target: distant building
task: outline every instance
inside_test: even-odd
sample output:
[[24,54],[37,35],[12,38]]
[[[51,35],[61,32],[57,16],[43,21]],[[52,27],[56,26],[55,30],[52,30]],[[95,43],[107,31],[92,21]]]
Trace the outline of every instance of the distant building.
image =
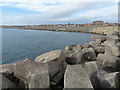
[[105,23],[102,21],[93,21],[92,24],[95,25],[103,25]]
[[75,24],[75,26],[80,26],[80,24]]
[[84,24],[84,26],[91,26],[91,24]]
[[106,26],[110,26],[110,24],[109,23],[105,23],[102,25]]

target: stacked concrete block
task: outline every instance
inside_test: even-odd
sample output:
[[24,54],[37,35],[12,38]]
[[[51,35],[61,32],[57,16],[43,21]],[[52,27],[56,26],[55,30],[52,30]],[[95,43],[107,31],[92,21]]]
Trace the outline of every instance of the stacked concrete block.
[[87,74],[81,65],[69,65],[66,70],[64,77],[64,86],[65,90],[67,88],[73,88],[71,89],[78,88],[93,88],[93,87]]
[[[104,88],[120,88],[120,32],[114,31],[116,32],[111,32],[106,35],[108,36],[93,36],[92,39],[93,41],[90,42],[82,45],[72,45],[66,46],[64,50],[57,50],[46,53],[39,56],[34,59],[36,60],[27,59],[15,62],[10,64],[6,64],[0,65],[0,75],[2,75],[4,87],[9,88],[26,88],[31,90],[32,88],[41,89],[47,89],[51,87],[55,87],[51,89],[65,89],[63,90],[70,89],[80,89],[84,88],[93,90],[94,89],[99,88],[103,89]],[[56,88],[56,87],[58,87],[60,88]]]
[[103,62],[102,61],[103,67],[107,67],[110,66],[110,62],[111,63],[111,67],[115,66],[114,67],[114,68],[119,66],[116,65],[120,65],[119,63],[120,63],[119,59],[120,53],[120,44],[118,44],[120,41],[120,36],[119,38],[120,32],[116,32],[118,31],[114,32],[109,32],[107,35],[107,41],[104,43],[105,47],[105,54],[101,55],[100,53],[98,56],[99,61],[101,58]]

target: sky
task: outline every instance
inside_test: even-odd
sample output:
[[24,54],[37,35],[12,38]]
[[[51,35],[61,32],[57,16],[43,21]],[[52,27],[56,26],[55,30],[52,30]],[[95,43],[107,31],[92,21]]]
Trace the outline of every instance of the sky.
[[2,19],[2,25],[31,25],[50,24],[69,24],[67,23],[78,24],[90,23],[93,21],[97,20],[101,20],[105,22],[111,22],[109,23],[118,22],[118,1],[120,0],[1,0],[0,7],[1,9],[2,7],[2,11],[0,15],[0,19]]

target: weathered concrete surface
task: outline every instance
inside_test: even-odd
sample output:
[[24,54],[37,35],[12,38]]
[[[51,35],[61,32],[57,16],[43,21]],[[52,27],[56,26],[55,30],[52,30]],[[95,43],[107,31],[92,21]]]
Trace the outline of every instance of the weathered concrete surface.
[[97,59],[102,65],[102,68],[107,68],[105,69],[110,68],[115,70],[116,68],[116,71],[119,67],[120,63],[120,59],[119,58],[114,56],[110,54],[98,54]]
[[69,56],[76,51],[73,50],[63,50],[63,52],[65,56],[65,58],[67,57],[71,57]]
[[105,74],[101,80],[100,78],[100,83],[103,89],[104,88],[120,88],[120,73],[119,72],[115,72],[113,73]]
[[82,55],[81,51],[77,51],[73,53],[69,56],[76,59],[73,60],[77,59],[76,60],[76,63],[84,62],[82,59],[83,53]]
[[93,61],[85,63],[84,68],[89,77],[92,84],[94,88],[98,88],[99,82],[96,78],[97,71],[98,72],[101,68],[100,63],[97,61]]
[[72,57],[67,57],[66,59],[65,57],[65,62],[70,65],[72,65],[77,64],[78,60],[76,58]]
[[[47,69],[49,69],[49,73],[52,78],[54,75],[60,71],[60,68],[63,68],[63,61],[65,57],[64,58],[64,54],[61,50],[57,50],[55,51],[49,52],[40,56],[39,56],[34,60],[37,62],[42,62],[40,63],[45,62],[48,64],[49,68]],[[43,59],[44,59],[44,60],[43,61]]]
[[45,63],[39,63],[29,60],[25,60],[22,62],[18,63],[15,67],[15,72],[14,72],[16,76],[24,77],[25,78],[29,77],[30,74],[42,72],[47,72],[48,70],[48,65]]
[[120,42],[120,32],[114,31],[115,32],[112,31],[110,32],[108,32],[107,35],[107,40],[109,43],[110,44],[117,44],[117,42]]
[[105,46],[95,41],[91,41],[89,44],[95,51],[95,53],[104,53],[105,51]]
[[[16,65],[19,63],[23,62],[25,60],[20,60],[18,61],[17,61],[13,63],[8,64],[4,64],[0,65],[0,73],[8,72],[10,74],[14,72],[15,70]],[[32,59],[28,58],[24,59],[27,60],[29,60],[34,61]]]
[[1,73],[7,71],[10,73],[13,73],[15,68],[15,64],[13,63],[9,64],[6,64],[0,65],[0,71]]
[[107,36],[112,35],[119,37],[120,37],[120,32],[118,31],[109,31],[111,32],[107,32]]
[[104,43],[105,47],[105,53],[114,55],[115,56],[120,56],[120,44],[111,43],[108,41],[107,41]]
[[29,88],[41,88],[39,89],[44,88],[50,88],[50,82],[49,84],[50,80],[49,82],[49,77],[48,73],[38,73],[34,74],[31,74],[29,85]]
[[99,44],[101,44],[102,40],[100,39],[96,39],[95,42]]
[[108,27],[97,27],[89,31],[89,32],[101,34],[105,34],[105,36],[108,32],[113,31],[113,32],[117,31],[118,32],[119,27],[118,26],[114,27],[110,27],[112,26]]
[[37,57],[36,57],[35,61],[38,62],[42,61],[43,62],[53,61],[59,58],[60,58],[62,51],[60,50],[54,50],[56,51],[52,51],[41,55]]
[[39,73],[43,74],[44,73],[49,76],[48,71],[48,67],[47,63],[40,63],[32,61],[27,59],[28,60],[25,60],[21,62],[17,63],[17,65],[15,67],[15,73],[14,71],[15,76],[19,78],[19,79],[23,81],[26,87],[27,88],[28,88],[29,80],[30,78],[31,80],[31,75],[34,74],[38,73],[39,75]]
[[72,54],[71,53],[71,57],[73,57],[77,59],[76,63],[84,63],[86,61],[95,61],[96,60],[96,56],[94,51],[93,48],[83,48],[81,51],[77,51]]
[[93,88],[93,87],[86,72],[84,70],[81,65],[69,65],[66,70],[64,77],[64,88]]
[[98,40],[97,39],[101,40],[101,42],[103,42],[107,40],[107,37],[105,36],[93,36],[90,38],[94,41]]
[[116,45],[112,47],[112,54],[115,56],[120,56],[120,45]]
[[[62,78],[64,70],[64,63],[65,57],[63,52],[61,51],[63,50],[54,50],[56,51],[49,52],[39,56],[35,59],[36,62],[40,62],[41,63],[46,62],[48,65],[48,67],[50,78],[52,78],[53,81],[57,82]],[[61,73],[61,77],[57,78],[57,80],[54,78],[59,76],[59,73]]]
[[104,43],[105,47],[105,53],[108,54],[112,54],[112,46],[115,46],[108,43],[110,42],[107,41]]
[[18,87],[21,88],[26,88],[27,87],[25,81],[23,79],[19,79]]
[[89,62],[85,63],[85,64],[84,68],[89,77],[91,77],[91,75],[98,71],[99,71],[100,67],[100,66],[99,62],[95,61],[93,61]]
[[89,48],[90,46],[90,44],[88,43],[86,43],[81,46],[84,48]]
[[103,46],[96,46],[98,47],[94,47],[94,49],[97,55],[98,52],[99,53],[105,53],[105,47]]
[[0,73],[0,83],[1,81],[0,86],[0,90],[2,88],[3,89],[16,88],[18,87],[12,82],[6,78],[2,75]]
[[82,48],[83,59],[87,61],[95,61],[96,60],[96,56],[93,48],[87,48],[89,49],[85,48],[83,50]]
[[99,70],[93,74],[91,75],[90,79],[92,84],[94,88],[101,88],[102,90],[102,87],[100,83],[100,80],[102,80],[104,75],[107,74],[108,74],[108,72],[104,70],[101,69]]
[[77,47],[73,47],[73,50],[76,51],[81,51],[82,50],[82,46],[80,45],[75,46]]
[[66,46],[64,50],[74,50],[72,49],[78,45],[68,45],[70,46]]
[[107,41],[111,44],[117,44],[115,43],[119,42],[120,38],[116,37],[118,36],[109,35],[108,37],[107,35]]
[[94,41],[90,41],[92,42],[89,42],[89,46],[92,47],[96,47],[96,46],[100,45],[100,44]]

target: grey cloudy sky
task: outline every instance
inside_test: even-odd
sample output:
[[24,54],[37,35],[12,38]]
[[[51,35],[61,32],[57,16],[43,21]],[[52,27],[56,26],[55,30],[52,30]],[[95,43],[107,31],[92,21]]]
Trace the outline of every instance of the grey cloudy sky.
[[83,0],[2,0],[2,2],[0,5],[1,8],[2,6],[2,12],[1,16],[2,20],[2,24],[13,25],[17,25],[38,24],[53,24],[70,23],[89,23],[95,20],[102,20],[106,22],[117,22],[118,20],[118,0],[99,0],[101,1],[95,0],[84,0],[84,3]]

